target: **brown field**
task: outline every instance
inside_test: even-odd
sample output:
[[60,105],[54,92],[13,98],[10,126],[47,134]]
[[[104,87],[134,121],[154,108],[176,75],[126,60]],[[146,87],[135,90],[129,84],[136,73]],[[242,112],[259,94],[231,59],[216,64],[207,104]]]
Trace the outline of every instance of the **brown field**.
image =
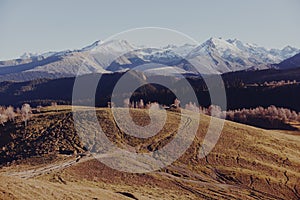
[[[157,171],[141,174],[120,172],[108,167],[92,157],[84,147],[74,128],[72,114],[68,106],[58,106],[57,110],[50,107],[44,109],[42,113],[33,115],[25,132],[24,122],[18,120],[0,128],[0,153],[2,166],[0,170],[0,199],[120,199],[259,199],[300,199],[300,131],[274,131],[261,129],[232,122],[226,121],[221,137],[212,152],[204,158],[200,158],[201,144],[211,118],[202,114],[198,131],[193,143],[183,156],[171,165]],[[167,122],[163,128],[156,136],[145,139],[141,139],[126,135],[116,125],[109,109],[97,109],[97,117],[108,138],[121,148],[132,147],[138,152],[149,152],[161,148],[166,144],[171,141],[178,126],[179,116],[178,112],[168,112]],[[132,110],[131,114],[136,124],[144,125],[150,122],[146,110]],[[84,142],[97,151],[101,152],[101,141],[90,143]],[[196,114],[191,114],[186,119],[193,123]],[[88,126],[82,128],[91,128],[87,121]],[[189,127],[185,127],[187,132]]]

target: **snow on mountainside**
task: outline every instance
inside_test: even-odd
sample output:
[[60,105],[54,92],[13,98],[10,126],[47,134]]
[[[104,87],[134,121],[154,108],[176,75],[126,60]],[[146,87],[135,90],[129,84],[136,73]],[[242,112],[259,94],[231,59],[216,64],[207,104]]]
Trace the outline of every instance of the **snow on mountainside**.
[[[29,80],[39,78],[56,78],[77,76],[77,74],[100,73],[109,73],[117,71],[123,71],[127,69],[131,69],[137,66],[145,64],[150,67],[153,64],[153,69],[147,67],[146,72],[159,74],[160,71],[163,74],[173,74],[174,72],[166,73],[167,70],[179,71],[181,73],[221,73],[249,69],[265,69],[271,67],[273,63],[278,63],[297,54],[300,50],[289,46],[282,49],[267,49],[254,44],[244,43],[236,39],[225,40],[221,38],[211,38],[200,45],[195,45],[187,44],[180,46],[171,44],[165,47],[159,48],[138,47],[124,40],[97,41],[90,45],[81,49],[56,52],[49,52],[41,54],[36,54],[26,53],[18,59],[6,61],[0,61],[0,81],[12,80],[17,81]],[[160,67],[154,67],[156,65],[164,65]]]
[[285,48],[281,50],[274,50],[276,49],[267,50],[266,48],[262,47],[252,44],[244,43],[236,39],[232,40],[225,40],[221,38],[211,38],[194,49],[193,49],[187,57],[194,65],[202,66],[202,68],[214,69],[222,73],[226,72],[249,69],[250,68],[263,69],[268,68],[268,65],[280,62],[285,59],[300,52],[299,49],[293,48]]
[[[137,48],[125,40],[110,40],[112,41],[105,42],[97,45],[93,48],[92,48],[88,51],[93,58],[93,60],[105,69],[114,61],[124,54],[125,53],[133,51],[133,50]],[[127,64],[129,62],[125,61],[126,65]]]
[[165,47],[161,48],[165,50],[170,50],[179,55],[182,57],[186,57],[195,47],[195,45],[189,44],[185,44],[181,46],[171,45],[169,45]]
[[300,50],[292,47],[291,46],[287,46],[284,48],[280,50],[281,49],[267,49],[254,44],[244,43],[236,39],[232,40],[231,41],[230,39],[226,41],[234,45],[240,49],[240,50],[248,52],[250,55],[260,57],[264,63],[268,63],[271,64],[280,62],[286,59],[291,57],[300,52]]

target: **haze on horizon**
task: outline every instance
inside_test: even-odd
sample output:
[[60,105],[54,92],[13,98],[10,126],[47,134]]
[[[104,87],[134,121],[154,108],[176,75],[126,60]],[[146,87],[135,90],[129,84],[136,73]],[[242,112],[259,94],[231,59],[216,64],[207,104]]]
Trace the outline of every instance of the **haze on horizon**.
[[54,0],[48,1],[30,0],[26,1],[18,0],[0,0],[0,24],[1,28],[0,43],[0,61],[19,57],[25,52],[38,52],[57,51],[69,49],[78,49],[88,45],[99,39],[103,40],[122,31],[138,27],[162,27],[176,30],[185,33],[201,43],[211,37],[236,38],[244,42],[254,43],[269,48],[282,48],[289,45],[300,48],[300,29],[298,25],[300,2],[296,0],[268,0],[264,1],[254,0],[250,2],[237,0],[223,1],[200,1],[194,0],[180,3],[168,0],[162,2],[157,0],[149,2],[143,2],[136,0],[128,1],[106,0],[101,1],[93,0],[89,1],[69,0],[62,1]]

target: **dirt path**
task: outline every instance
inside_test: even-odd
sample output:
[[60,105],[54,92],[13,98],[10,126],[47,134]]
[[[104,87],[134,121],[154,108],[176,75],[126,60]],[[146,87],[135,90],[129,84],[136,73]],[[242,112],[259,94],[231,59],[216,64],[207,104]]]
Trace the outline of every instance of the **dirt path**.
[[50,164],[46,166],[40,167],[33,169],[28,169],[20,171],[15,171],[15,172],[10,170],[10,172],[4,172],[0,174],[7,176],[12,176],[20,178],[27,179],[35,177],[49,173],[55,171],[59,171],[77,164],[83,162],[85,162],[89,160],[94,159],[92,156],[79,156],[75,158],[74,157],[67,160],[68,161],[53,163],[55,164]]

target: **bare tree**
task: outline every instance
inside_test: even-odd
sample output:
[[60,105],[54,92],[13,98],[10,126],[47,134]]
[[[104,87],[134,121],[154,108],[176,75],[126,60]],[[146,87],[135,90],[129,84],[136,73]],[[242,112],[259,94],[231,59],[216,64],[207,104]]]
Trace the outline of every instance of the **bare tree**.
[[206,114],[207,116],[208,112],[207,109],[205,107],[201,107],[200,105],[199,110],[199,112],[202,114]]
[[39,106],[37,106],[36,110],[39,114],[42,110],[42,106],[40,104]]
[[149,102],[145,105],[145,109],[150,109],[151,103]]
[[222,111],[220,107],[221,106],[211,105],[207,110],[207,114],[214,117],[220,118],[222,113]]
[[25,128],[27,125],[27,121],[30,119],[32,112],[31,106],[28,104],[23,104],[21,110],[22,120],[23,120],[25,124]]
[[300,113],[298,113],[297,121],[300,122]]
[[11,106],[9,106],[5,111],[5,113],[10,121],[14,121],[16,114],[14,111],[14,108]]
[[3,127],[5,124],[3,123],[6,123],[8,119],[7,115],[3,113],[4,114],[0,114],[0,123]]
[[128,98],[124,99],[123,104],[124,102],[124,107],[126,108],[130,108],[131,106],[130,100],[131,99]]
[[185,109],[188,110],[195,112],[197,112],[198,114],[199,110],[199,109],[196,105],[196,103],[189,102],[189,103],[185,105]]
[[0,107],[0,114],[4,114],[5,112],[5,107],[1,106]]
[[174,106],[177,108],[181,107],[180,106],[180,100],[177,99],[177,97],[174,101]]
[[52,102],[51,104],[52,108],[53,106],[56,111],[57,113],[58,111],[57,102]]
[[154,103],[150,103],[150,109],[155,110],[160,110],[159,104],[156,102],[152,102]]
[[134,108],[134,102],[132,100],[130,103],[130,108]]
[[298,117],[298,114],[294,111],[292,111],[291,114],[291,120],[292,120],[296,121]]
[[111,108],[117,107],[116,106],[114,102],[111,102]]
[[17,108],[16,111],[17,114],[21,115],[21,109],[19,108]]
[[142,99],[140,99],[140,101],[138,103],[138,107],[139,109],[143,109],[144,107],[144,103]]

